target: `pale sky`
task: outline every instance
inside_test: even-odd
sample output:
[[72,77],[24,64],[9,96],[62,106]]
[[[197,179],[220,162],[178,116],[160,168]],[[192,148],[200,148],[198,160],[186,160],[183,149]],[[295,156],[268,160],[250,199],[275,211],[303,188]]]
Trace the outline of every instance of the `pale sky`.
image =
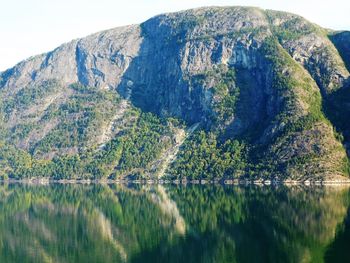
[[151,17],[160,13],[169,12],[204,6],[230,6],[234,5],[257,6],[266,9],[289,11],[303,16],[309,20],[324,27],[341,30],[350,30],[350,0],[122,0],[0,0],[0,72],[29,57],[49,51],[64,43],[76,38],[83,37],[92,33],[114,27],[142,22]]

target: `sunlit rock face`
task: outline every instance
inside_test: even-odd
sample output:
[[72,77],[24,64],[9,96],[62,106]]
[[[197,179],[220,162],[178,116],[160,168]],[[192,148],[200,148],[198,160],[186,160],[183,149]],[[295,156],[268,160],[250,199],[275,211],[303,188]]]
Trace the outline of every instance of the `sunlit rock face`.
[[[107,143],[123,134],[138,121],[132,110],[134,106],[142,112],[151,112],[160,118],[176,117],[187,125],[200,124],[200,129],[217,134],[220,142],[239,139],[261,154],[255,157],[254,162],[262,163],[259,167],[274,167],[285,177],[301,180],[309,178],[338,180],[348,173],[348,161],[345,148],[349,149],[350,130],[343,117],[348,114],[349,73],[346,67],[349,63],[349,32],[333,32],[322,28],[296,15],[280,12],[244,7],[209,7],[156,16],[139,25],[126,26],[101,32],[64,44],[51,52],[33,57],[0,74],[1,122],[1,139],[39,159],[50,160],[56,157],[77,155],[103,148]],[[162,141],[177,134],[162,136]],[[90,87],[88,92],[81,87]],[[343,134],[338,136],[334,129]],[[65,143],[54,143],[61,140]]]
[[[99,88],[118,88],[126,95],[128,90],[134,90],[132,98],[139,105],[162,114],[181,116],[193,121],[204,119],[211,109],[212,95],[211,88],[218,82],[212,79],[201,85],[195,83],[196,76],[208,73],[218,67],[225,65],[230,68],[248,69],[257,81],[256,91],[259,95],[259,89],[266,90],[271,86],[271,66],[266,59],[261,47],[266,38],[280,34],[275,27],[280,27],[288,37],[280,37],[282,46],[288,51],[295,61],[304,66],[311,74],[323,92],[327,93],[338,88],[349,75],[336,49],[323,33],[322,29],[295,15],[280,12],[266,11],[256,8],[231,7],[233,8],[202,8],[176,13],[157,16],[140,25],[128,26],[105,31],[64,44],[51,52],[31,58],[18,64],[1,75],[1,86],[16,89],[50,79],[58,79],[64,86],[76,82]],[[334,38],[346,41],[346,34],[339,35]],[[296,36],[291,38],[286,32],[290,31]],[[260,101],[264,99],[261,95]]]

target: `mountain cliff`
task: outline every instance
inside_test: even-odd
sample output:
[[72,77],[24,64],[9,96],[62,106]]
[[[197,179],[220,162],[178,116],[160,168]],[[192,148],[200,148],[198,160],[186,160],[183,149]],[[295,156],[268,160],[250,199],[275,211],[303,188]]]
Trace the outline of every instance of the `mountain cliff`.
[[129,178],[166,176],[170,178],[234,178],[239,177],[326,180],[344,179],[349,173],[349,154],[350,130],[347,118],[350,112],[349,64],[350,60],[350,33],[326,30],[294,14],[246,7],[209,7],[156,16],[141,24],[112,29],[64,44],[51,52],[28,59],[0,74],[0,162],[3,177],[102,178]]

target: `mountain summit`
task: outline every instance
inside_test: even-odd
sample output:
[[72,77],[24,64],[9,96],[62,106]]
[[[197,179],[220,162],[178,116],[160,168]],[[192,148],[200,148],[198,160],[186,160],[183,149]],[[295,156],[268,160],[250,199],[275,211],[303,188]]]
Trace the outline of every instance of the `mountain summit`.
[[66,178],[151,178],[165,176],[169,178],[274,178],[302,180],[341,180],[349,175],[349,159],[347,155],[350,139],[350,88],[349,79],[350,53],[350,32],[337,32],[324,29],[294,14],[246,7],[209,7],[156,16],[141,24],[112,29],[64,44],[51,52],[33,57],[0,74],[0,164],[3,178],[48,177],[57,179]]

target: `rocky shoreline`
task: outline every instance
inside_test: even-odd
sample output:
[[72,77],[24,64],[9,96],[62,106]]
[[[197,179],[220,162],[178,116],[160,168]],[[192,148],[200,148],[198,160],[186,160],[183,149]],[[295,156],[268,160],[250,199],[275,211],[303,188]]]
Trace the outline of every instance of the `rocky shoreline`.
[[258,185],[262,186],[281,185],[304,185],[308,186],[341,185],[350,185],[350,179],[338,180],[270,180],[266,180],[258,179],[254,180],[244,179],[220,179],[208,180],[204,179],[198,180],[184,180],[186,179],[178,180],[156,179],[125,180],[127,179],[114,180],[110,179],[105,180],[91,179],[60,179],[60,180],[45,178],[33,178],[29,179],[0,179],[0,183],[13,183],[34,184],[38,185],[59,184],[159,184],[163,185],[164,184],[185,185],[190,184],[201,185],[210,184],[233,185]]

